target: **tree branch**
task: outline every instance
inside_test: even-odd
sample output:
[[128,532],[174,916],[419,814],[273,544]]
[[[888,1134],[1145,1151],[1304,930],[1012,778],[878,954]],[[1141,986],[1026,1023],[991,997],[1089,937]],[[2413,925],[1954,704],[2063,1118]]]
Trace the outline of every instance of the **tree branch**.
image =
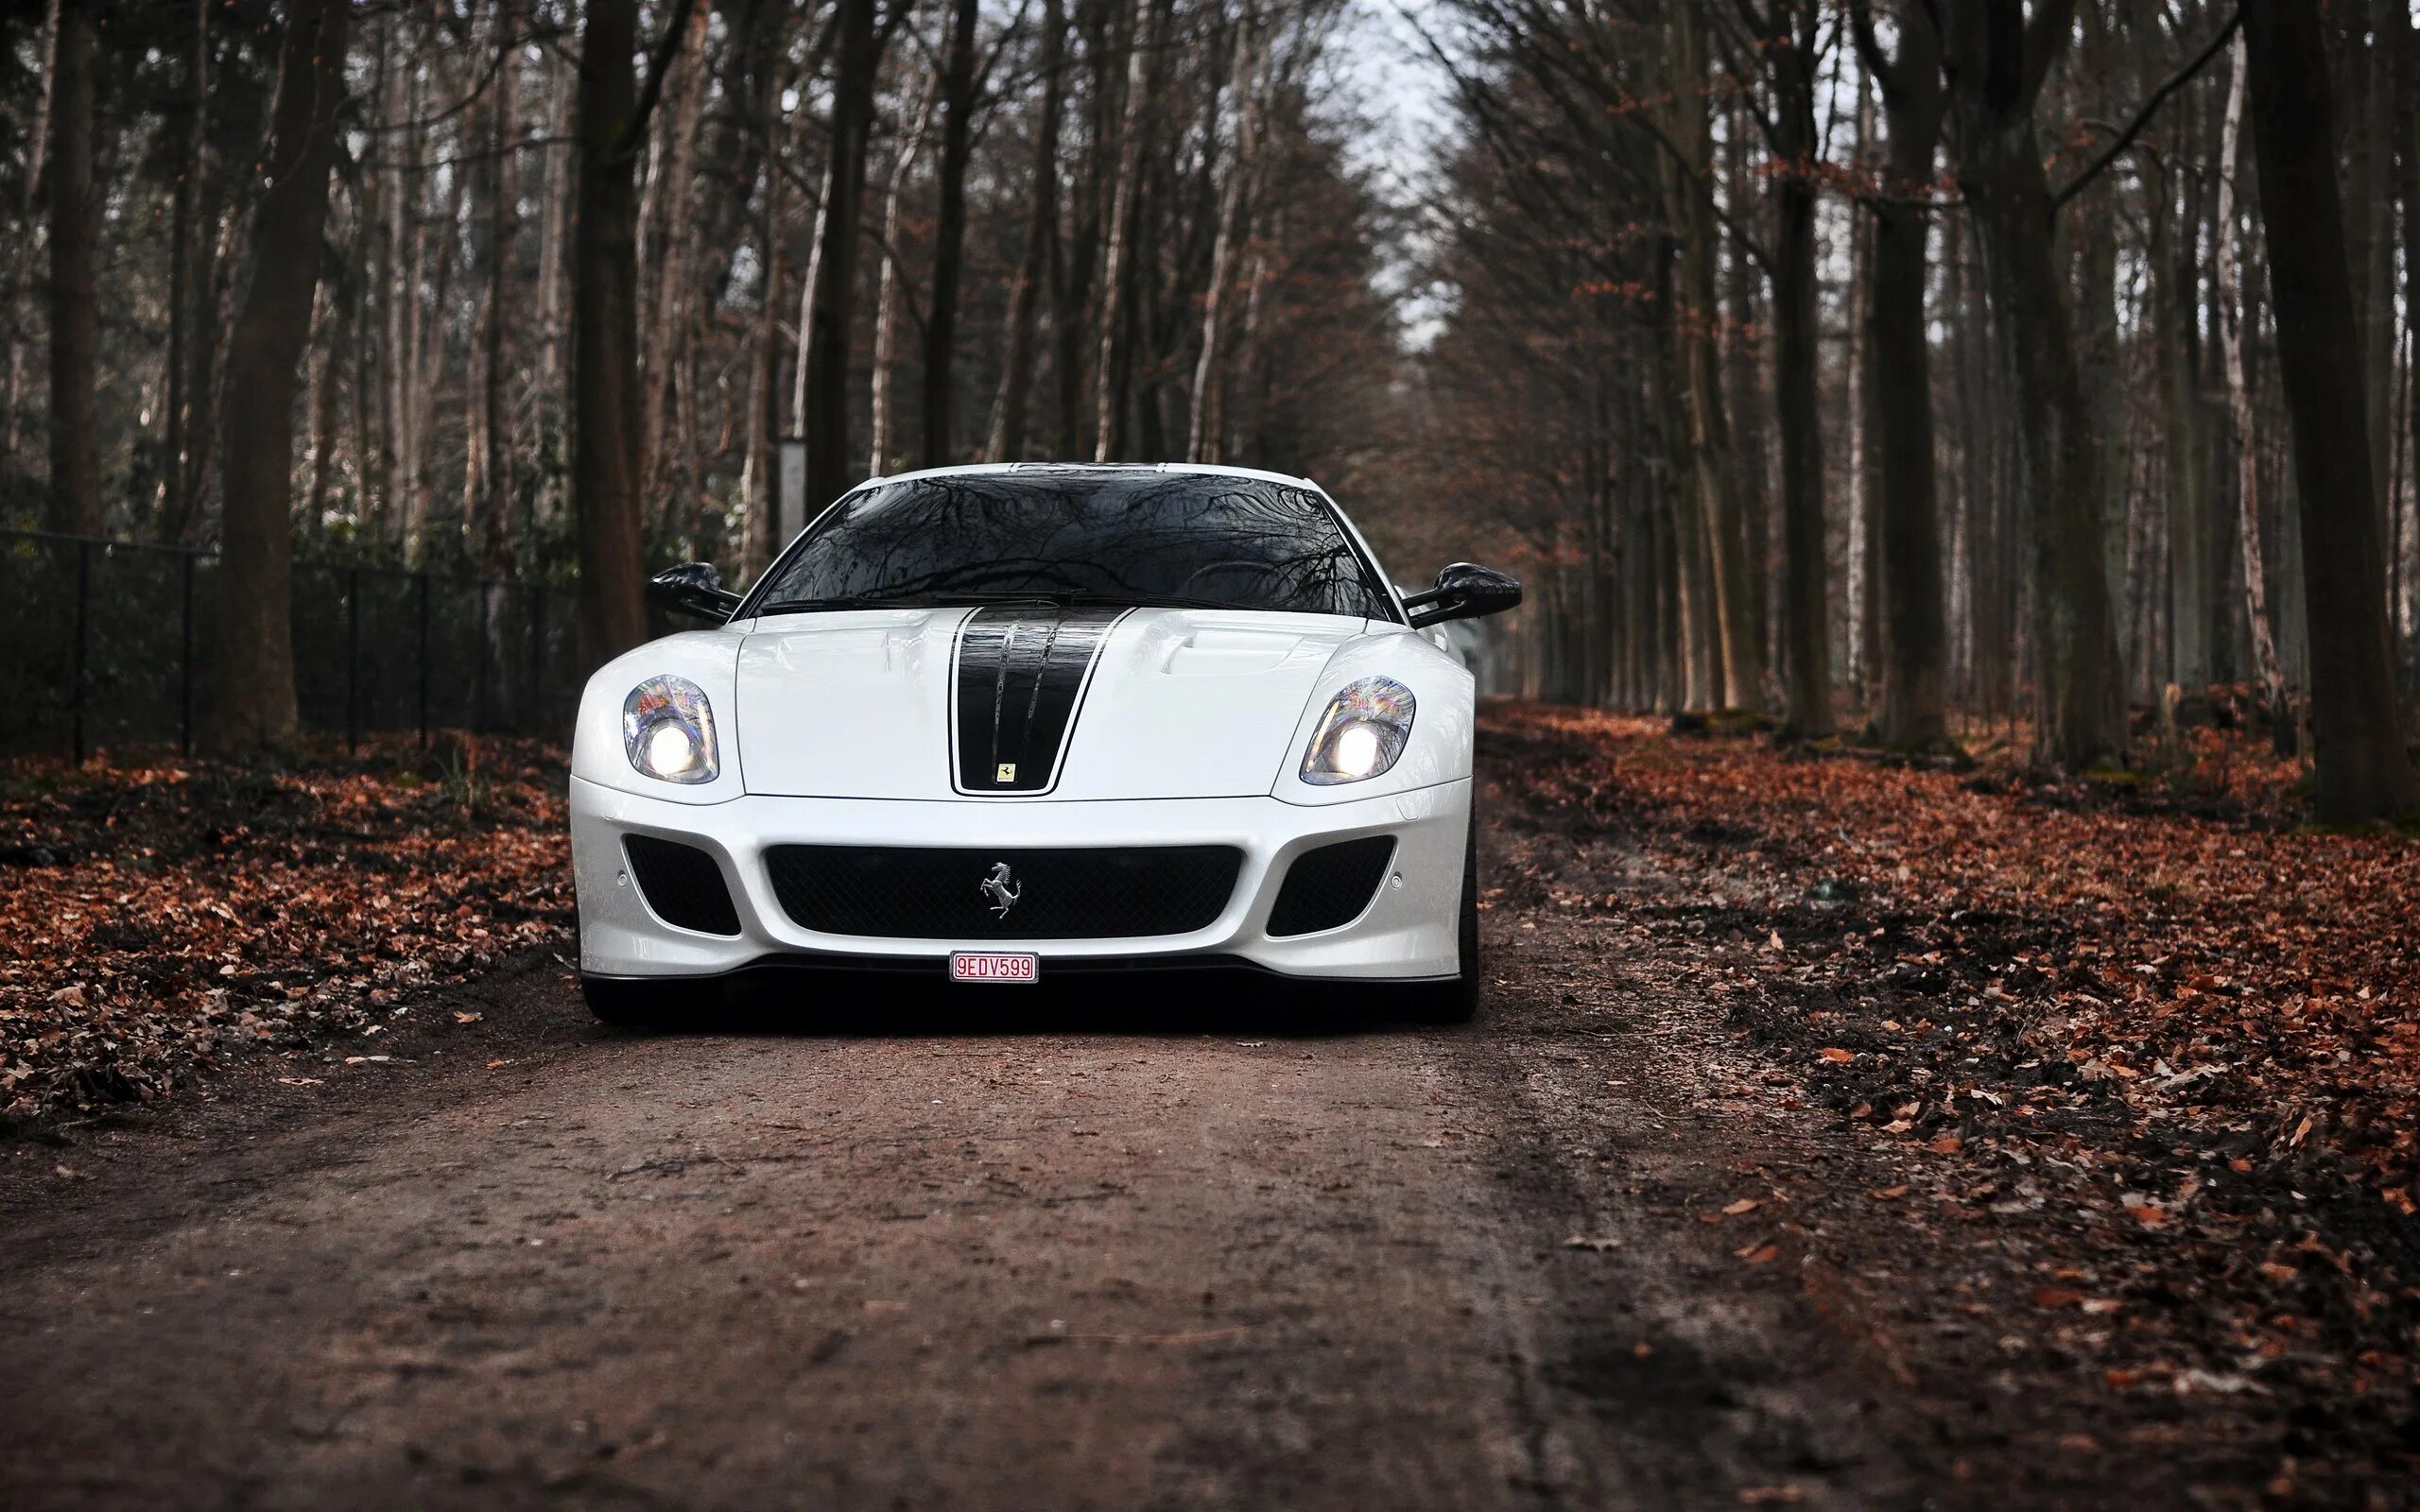
[[661,97],[668,71],[679,50],[694,6],[694,0],[674,0],[665,31],[650,54],[648,71],[629,121],[615,143],[613,156],[620,157],[633,154],[645,133],[648,120]]
[[2199,54],[2159,86],[2110,145],[2052,197],[2053,213],[2066,205],[2129,149],[2169,98],[2200,73],[2231,40],[2242,22],[2239,6]]

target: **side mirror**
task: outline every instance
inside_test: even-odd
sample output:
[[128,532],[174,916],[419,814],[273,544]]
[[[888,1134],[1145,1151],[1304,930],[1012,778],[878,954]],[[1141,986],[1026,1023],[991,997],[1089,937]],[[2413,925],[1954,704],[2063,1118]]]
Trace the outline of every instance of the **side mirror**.
[[1490,568],[1465,562],[1451,564],[1441,571],[1432,589],[1404,597],[1404,603],[1416,628],[1450,621],[1494,614],[1519,606],[1524,596],[1519,579]]
[[691,562],[666,570],[648,580],[645,596],[650,604],[666,610],[720,624],[728,621],[742,600],[740,595],[723,589],[718,569],[711,563]]

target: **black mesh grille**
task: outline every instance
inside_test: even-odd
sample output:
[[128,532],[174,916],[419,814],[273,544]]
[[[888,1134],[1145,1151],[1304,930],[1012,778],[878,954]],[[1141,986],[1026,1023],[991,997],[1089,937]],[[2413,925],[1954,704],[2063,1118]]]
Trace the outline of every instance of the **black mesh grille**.
[[1289,868],[1270,915],[1267,932],[1272,936],[1300,936],[1340,927],[1353,921],[1368,907],[1393,854],[1395,840],[1391,836],[1382,835],[1328,845],[1299,855]]
[[625,848],[633,874],[649,907],[668,924],[702,933],[729,936],[740,934],[739,921],[721,871],[714,857],[700,849],[656,837],[633,834],[625,836]]
[[[796,924],[820,933],[950,940],[1080,938],[1176,935],[1205,928],[1217,919],[1231,897],[1243,856],[1239,850],[1219,846],[1062,850],[965,850],[917,848],[788,846],[769,848],[767,861],[775,896]],[[994,889],[986,886],[1003,866],[1008,869]],[[1003,895],[1013,895],[1003,913]]]

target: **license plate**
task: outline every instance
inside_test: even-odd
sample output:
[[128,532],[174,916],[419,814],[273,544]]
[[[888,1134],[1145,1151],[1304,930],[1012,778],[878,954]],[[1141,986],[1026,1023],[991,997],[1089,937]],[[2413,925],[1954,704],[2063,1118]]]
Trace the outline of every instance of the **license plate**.
[[1038,957],[1030,953],[954,953],[950,959],[950,976],[955,983],[1035,983],[1038,979]]

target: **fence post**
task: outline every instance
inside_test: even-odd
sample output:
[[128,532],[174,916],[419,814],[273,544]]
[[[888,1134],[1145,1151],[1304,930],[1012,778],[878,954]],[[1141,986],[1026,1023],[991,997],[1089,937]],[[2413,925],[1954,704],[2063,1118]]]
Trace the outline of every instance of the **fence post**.
[[76,631],[73,664],[72,709],[72,739],[75,764],[80,768],[86,758],[85,709],[88,652],[90,560],[92,541],[80,539],[77,543],[78,557],[76,616]]
[[429,717],[428,711],[429,690],[429,578],[426,571],[416,574],[417,593],[417,647],[418,668],[417,716],[420,747],[424,752],[429,745]]
[[356,563],[347,574],[347,677],[346,707],[348,755],[357,756],[359,732],[358,684],[358,662],[361,570]]
[[198,553],[189,549],[182,554],[181,655],[181,754],[188,760],[192,756],[195,663],[194,597]]

